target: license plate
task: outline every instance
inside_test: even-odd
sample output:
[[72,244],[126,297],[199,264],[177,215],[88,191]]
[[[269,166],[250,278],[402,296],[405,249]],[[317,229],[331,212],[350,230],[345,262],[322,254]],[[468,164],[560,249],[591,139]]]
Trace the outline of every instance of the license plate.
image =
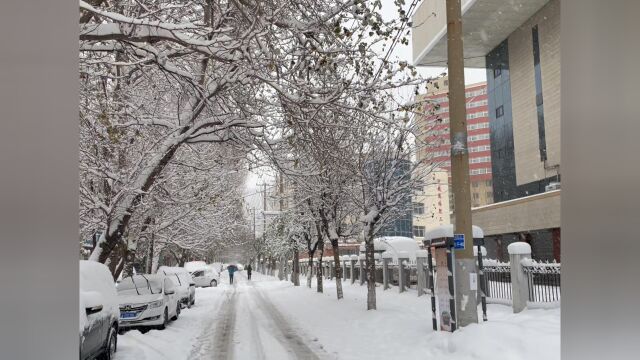
[[136,312],[122,312],[120,317],[123,319],[134,318],[138,315],[137,314]]

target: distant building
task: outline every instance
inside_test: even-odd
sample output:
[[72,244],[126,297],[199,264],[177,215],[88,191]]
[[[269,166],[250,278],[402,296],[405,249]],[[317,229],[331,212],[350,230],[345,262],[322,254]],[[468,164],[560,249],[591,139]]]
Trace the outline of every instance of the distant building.
[[420,245],[424,239],[425,232],[432,228],[442,225],[450,223],[449,188],[448,171],[441,169],[435,169],[424,175],[423,184],[414,192],[413,207],[413,237]]
[[[470,184],[472,206],[476,207],[493,203],[491,141],[486,82],[466,86],[467,129],[468,133],[469,162]],[[451,184],[450,127],[448,89],[448,76],[438,78],[429,88],[427,94],[416,97],[418,101],[428,101],[425,105],[425,110],[429,110],[435,103],[438,107],[434,114],[419,118],[417,122],[420,136],[424,142],[419,142],[418,160],[425,160],[433,166],[447,170],[449,186]],[[453,199],[449,198],[450,209],[453,210]]]
[[[407,187],[405,195],[388,214],[392,214],[392,220],[386,222],[376,235],[377,237],[388,236],[394,236],[413,237],[412,195],[412,189],[408,188]],[[410,176],[410,173],[412,165],[409,160],[404,160],[395,169],[394,176],[398,178]],[[384,168],[384,165],[376,162],[371,162],[366,166],[375,167],[374,172],[387,172],[388,170]]]

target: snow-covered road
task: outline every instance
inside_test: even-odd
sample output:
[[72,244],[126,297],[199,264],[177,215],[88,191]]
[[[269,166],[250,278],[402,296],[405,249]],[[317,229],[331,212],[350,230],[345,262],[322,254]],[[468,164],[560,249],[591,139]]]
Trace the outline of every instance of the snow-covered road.
[[134,330],[119,337],[119,346],[117,360],[140,359],[232,360],[257,359],[330,359],[317,340],[304,334],[303,330],[292,325],[288,319],[274,306],[266,292],[280,287],[281,281],[255,273],[253,281],[248,281],[245,272],[236,273],[235,283],[231,286],[226,277],[221,278],[222,284],[217,288],[197,289],[196,306],[189,309],[184,309],[179,319],[172,323],[164,331],[152,330],[144,334]]

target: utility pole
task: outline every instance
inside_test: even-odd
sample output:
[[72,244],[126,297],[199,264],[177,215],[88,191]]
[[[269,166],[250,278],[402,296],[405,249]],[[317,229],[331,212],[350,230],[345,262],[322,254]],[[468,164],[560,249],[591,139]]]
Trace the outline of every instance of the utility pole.
[[468,158],[464,66],[462,31],[461,0],[446,0],[449,96],[450,130],[451,154],[452,188],[454,196],[454,209],[455,217],[454,234],[464,234],[464,249],[456,250],[452,249],[455,259],[454,267],[456,307],[456,319],[457,327],[461,327],[478,322],[476,290],[471,290],[471,277],[477,276],[475,260],[473,254],[473,245],[469,169]]
[[252,209],[253,215],[253,238],[255,244],[256,238],[256,208]]
[[267,210],[266,201],[267,197],[266,192],[266,181],[263,185],[263,234],[262,232],[263,239],[265,238],[266,228],[266,208]]

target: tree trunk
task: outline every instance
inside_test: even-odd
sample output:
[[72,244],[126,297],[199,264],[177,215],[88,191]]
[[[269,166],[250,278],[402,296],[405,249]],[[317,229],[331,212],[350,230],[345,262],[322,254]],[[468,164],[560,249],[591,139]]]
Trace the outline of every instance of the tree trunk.
[[126,254],[124,258],[124,276],[131,276],[133,275],[134,263],[136,257],[136,253],[135,249],[126,249]]
[[125,258],[123,257],[118,264],[115,269],[114,280],[117,280],[122,272],[124,268],[125,262]]
[[147,257],[147,264],[146,269],[147,273],[151,274],[154,273],[153,268],[153,263],[155,259],[154,252],[154,233],[151,233],[150,236],[149,245],[149,249]]
[[151,268],[151,272],[149,273],[153,274],[156,273],[159,266],[159,261],[161,253],[161,248],[160,250],[156,249],[154,249],[154,252],[152,257]]
[[297,247],[295,247],[293,253],[293,267],[291,276],[291,280],[295,287],[300,285],[299,278],[299,253]]
[[181,249],[181,255],[179,259],[179,263],[178,265],[179,267],[183,267],[189,256],[189,250],[185,249]]
[[307,287],[310,288],[311,288],[311,284],[313,275],[313,260],[315,251],[311,251],[310,253],[309,251],[309,269],[307,277]]
[[342,280],[342,269],[340,259],[338,241],[337,239],[331,239],[331,243],[333,251],[334,264],[336,279],[336,283],[337,299],[343,299],[343,292],[341,278]]
[[367,234],[365,241],[365,266],[367,270],[367,310],[376,310],[376,295],[375,270],[374,247],[373,238],[373,234]]
[[322,293],[323,291],[323,276],[324,278],[323,269],[323,262],[322,260],[324,252],[324,243],[322,237],[322,235],[319,235],[319,247],[318,245],[319,251],[318,267],[317,282],[317,292]]

